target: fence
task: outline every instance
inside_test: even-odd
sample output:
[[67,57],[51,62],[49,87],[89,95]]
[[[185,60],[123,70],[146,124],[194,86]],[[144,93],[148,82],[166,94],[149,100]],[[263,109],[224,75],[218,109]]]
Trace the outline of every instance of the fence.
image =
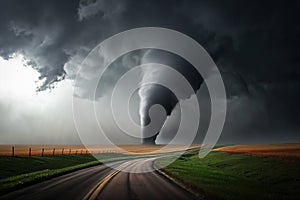
[[14,146],[10,146],[10,147],[6,145],[5,147],[1,146],[0,149],[0,156],[13,156],[11,157],[20,156],[25,156],[29,157],[34,156],[43,156],[41,157],[47,156],[68,155],[84,155],[91,154],[110,153],[116,153],[116,149],[104,149],[106,148],[100,149],[96,149],[92,151],[90,151],[84,148],[76,148],[56,147],[44,147],[40,146],[36,147]]

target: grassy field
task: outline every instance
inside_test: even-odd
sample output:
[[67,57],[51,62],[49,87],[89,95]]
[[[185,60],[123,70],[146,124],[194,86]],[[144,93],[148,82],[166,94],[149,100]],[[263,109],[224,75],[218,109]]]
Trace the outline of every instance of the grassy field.
[[70,155],[66,156],[44,157],[0,157],[0,193],[4,193],[21,187],[29,184],[50,178],[56,176],[60,175],[80,169],[99,164],[99,162],[95,160],[95,158],[90,155]]
[[[208,156],[203,159],[199,159],[197,153],[185,155],[173,163],[162,170],[176,179],[197,193],[204,196],[208,199],[300,199],[300,175],[299,171],[300,167],[300,161],[298,160],[288,161],[272,157],[266,157],[241,154],[234,154],[219,152],[211,152]],[[154,163],[158,166],[167,161],[168,157],[158,160]]]
[[95,161],[94,157],[90,155],[65,155],[67,156],[43,157],[36,156],[32,157],[0,157],[0,171],[1,171],[0,175],[0,179],[27,173],[48,169],[48,170],[55,169],[63,168],[90,162]]

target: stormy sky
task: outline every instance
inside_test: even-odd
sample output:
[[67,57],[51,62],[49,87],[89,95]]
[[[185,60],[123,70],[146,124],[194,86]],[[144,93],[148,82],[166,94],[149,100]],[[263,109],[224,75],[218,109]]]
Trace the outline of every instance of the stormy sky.
[[[129,29],[141,27],[163,27],[179,31],[193,38],[206,49],[218,67],[223,78],[227,94],[227,116],[223,132],[219,140],[220,143],[259,143],[300,142],[300,106],[300,65],[299,61],[300,29],[298,6],[297,1],[281,1],[197,0],[144,0],[86,0],[82,1],[46,0],[8,0],[0,2],[0,112],[0,143],[80,143],[73,121],[72,102],[74,79],[82,61],[96,45],[110,36]],[[196,90],[201,107],[201,119],[198,136],[194,142],[201,142],[210,115],[209,98],[205,84]],[[176,105],[166,122],[164,129],[157,139],[161,143],[167,142],[173,137],[172,133],[178,128],[179,110]],[[123,71],[112,66],[107,73],[108,77],[100,86],[104,92],[99,95],[99,104],[106,105],[106,93],[111,89],[111,84]],[[111,137],[121,143],[138,143],[135,139],[122,136],[118,129],[108,122],[106,127],[112,131]],[[120,62],[116,61],[115,66],[123,63],[137,63],[145,56],[139,52],[134,54],[123,56]],[[99,115],[105,116],[106,111],[102,110]],[[80,98],[86,98],[84,90]],[[93,131],[93,127],[86,127]]]

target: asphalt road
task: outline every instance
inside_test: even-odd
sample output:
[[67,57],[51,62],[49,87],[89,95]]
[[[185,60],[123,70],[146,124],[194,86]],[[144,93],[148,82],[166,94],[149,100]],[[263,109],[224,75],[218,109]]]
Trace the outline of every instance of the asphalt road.
[[[145,200],[149,199],[153,200],[168,199],[195,199],[195,197],[153,170],[153,158],[140,158],[135,160],[120,161],[111,163],[112,168],[102,165],[81,170],[42,182],[13,192],[0,197],[0,199],[27,200],[37,200],[70,199],[74,200],[78,199],[82,200],[95,199],[99,199],[112,200],[116,199],[121,200]],[[146,173],[135,173],[141,171],[151,171]],[[123,169],[125,172],[115,169]]]

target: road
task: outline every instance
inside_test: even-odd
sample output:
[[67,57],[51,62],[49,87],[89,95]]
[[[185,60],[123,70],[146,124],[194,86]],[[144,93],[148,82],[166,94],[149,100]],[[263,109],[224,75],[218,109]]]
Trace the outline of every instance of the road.
[[[184,200],[195,199],[193,195],[189,193],[156,172],[153,167],[153,162],[154,158],[139,158],[139,159],[120,161],[110,163],[113,168],[108,167],[104,165],[96,166],[71,173],[44,181],[13,192],[0,197],[0,199],[27,200],[50,200],[70,199],[74,200],[79,199],[89,200],[93,199],[108,200],[118,199],[119,200],[141,200],[180,199]],[[146,173],[135,173],[141,171],[151,171]]]

